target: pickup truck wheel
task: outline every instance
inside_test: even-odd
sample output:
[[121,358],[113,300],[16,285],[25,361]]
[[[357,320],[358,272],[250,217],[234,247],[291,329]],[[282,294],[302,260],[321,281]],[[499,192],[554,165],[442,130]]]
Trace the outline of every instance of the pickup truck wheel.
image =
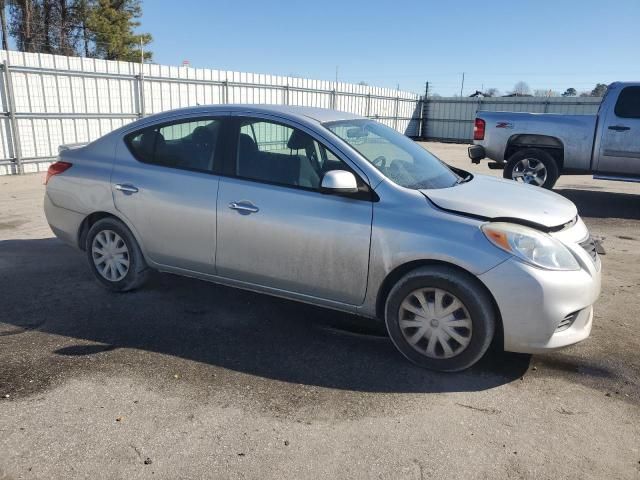
[[476,363],[485,353],[489,347],[493,338],[497,321],[496,315],[490,298],[475,278],[470,275],[445,266],[429,266],[416,269],[404,276],[393,288],[389,294],[385,307],[385,323],[391,339],[398,350],[409,360],[419,366],[434,370],[449,372],[459,371],[467,368]]
[[554,158],[547,152],[540,149],[531,148],[518,151],[509,158],[503,173],[504,178],[510,179],[524,183],[549,189],[553,187],[559,176],[559,170]]

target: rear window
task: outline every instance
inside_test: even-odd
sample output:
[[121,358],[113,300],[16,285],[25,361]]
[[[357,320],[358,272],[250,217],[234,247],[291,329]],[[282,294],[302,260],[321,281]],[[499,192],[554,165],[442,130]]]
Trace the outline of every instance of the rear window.
[[625,87],[621,92],[615,106],[615,115],[622,118],[640,118],[640,86],[635,86],[631,87]]
[[183,120],[166,124],[154,126],[130,134],[124,139],[134,157],[141,162],[168,167],[190,170],[209,171],[213,170],[214,157],[220,125],[220,119],[199,119],[195,120]]

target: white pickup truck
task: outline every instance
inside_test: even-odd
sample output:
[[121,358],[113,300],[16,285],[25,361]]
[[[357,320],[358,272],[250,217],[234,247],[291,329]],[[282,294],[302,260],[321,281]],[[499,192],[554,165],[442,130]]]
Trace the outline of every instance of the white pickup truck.
[[610,85],[596,115],[570,115],[502,112],[478,112],[474,127],[474,145],[469,147],[469,156],[474,164],[487,157],[495,162],[489,164],[489,168],[504,168],[503,177],[547,188],[552,188],[560,174],[593,174],[594,178],[601,179],[640,182],[640,82],[630,83],[617,82]]

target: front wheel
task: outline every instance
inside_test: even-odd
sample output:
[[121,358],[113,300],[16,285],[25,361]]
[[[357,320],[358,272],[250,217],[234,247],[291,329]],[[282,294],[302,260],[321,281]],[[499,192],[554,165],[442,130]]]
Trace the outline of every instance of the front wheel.
[[504,178],[510,179],[524,183],[549,189],[553,187],[559,176],[559,171],[555,159],[547,152],[541,149],[531,148],[518,151],[509,158],[503,172]]
[[397,349],[408,359],[419,366],[434,370],[451,372],[465,369],[476,363],[485,353],[489,347],[494,335],[497,319],[496,314],[488,294],[475,278],[471,275],[446,266],[421,267],[409,273],[398,282],[391,291],[387,299],[385,311],[385,322],[390,336]]

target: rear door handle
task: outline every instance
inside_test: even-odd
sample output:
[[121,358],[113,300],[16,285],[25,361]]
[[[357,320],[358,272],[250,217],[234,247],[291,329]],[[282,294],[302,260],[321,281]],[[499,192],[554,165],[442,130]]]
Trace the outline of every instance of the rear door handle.
[[121,191],[126,194],[131,194],[139,192],[138,188],[132,185],[126,184],[116,184],[115,187],[116,190]]
[[625,131],[630,130],[630,127],[618,125],[614,125],[608,127],[609,130],[620,131]]
[[242,214],[246,215],[251,213],[255,213],[259,211],[259,208],[254,205],[250,202],[244,201],[238,202],[230,202],[228,206],[230,209],[235,210]]

